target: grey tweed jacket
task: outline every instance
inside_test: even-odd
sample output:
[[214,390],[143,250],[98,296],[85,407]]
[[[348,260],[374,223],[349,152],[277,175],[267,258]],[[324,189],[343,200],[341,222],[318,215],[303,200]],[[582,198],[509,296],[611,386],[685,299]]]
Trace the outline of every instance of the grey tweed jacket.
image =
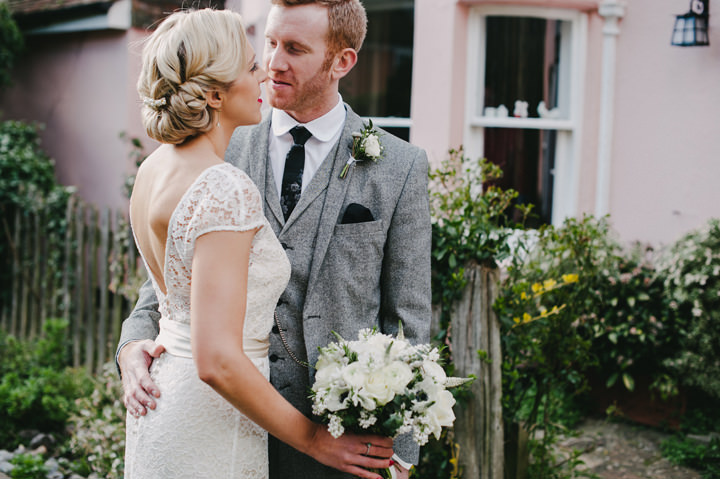
[[[353,132],[363,129],[362,119],[346,105],[347,117],[341,137],[306,188],[291,216],[284,221],[268,155],[269,117],[258,125],[237,128],[232,138],[224,159],[245,171],[255,183],[265,200],[265,214],[289,257],[292,267],[291,279],[277,306],[277,322],[271,335],[271,381],[281,394],[306,415],[311,416],[311,403],[307,396],[315,373],[294,360],[315,364],[319,348],[335,340],[333,331],[348,339],[355,339],[358,329],[376,327],[383,332],[395,334],[401,321],[407,338],[418,343],[428,342],[431,311],[430,273],[431,230],[427,186],[428,163],[424,151],[388,134],[382,135],[383,157],[376,163],[368,161],[353,165],[344,179],[338,177],[349,156]],[[338,479],[351,477],[320,464],[271,437],[270,444],[271,479]],[[129,340],[157,337],[157,300],[149,284],[142,286],[136,308],[124,323],[120,345]],[[408,462],[417,462],[419,448],[408,436],[395,440],[395,453]],[[355,202],[371,211],[372,218],[359,223],[346,223],[343,219],[347,207]]]

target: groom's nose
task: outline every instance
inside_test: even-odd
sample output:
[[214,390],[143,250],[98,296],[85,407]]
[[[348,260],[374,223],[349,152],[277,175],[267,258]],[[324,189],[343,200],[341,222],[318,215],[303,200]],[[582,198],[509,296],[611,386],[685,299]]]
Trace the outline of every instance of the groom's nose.
[[264,55],[264,59],[267,71],[286,71],[288,68],[287,56],[280,45],[273,47],[270,46],[265,49]]

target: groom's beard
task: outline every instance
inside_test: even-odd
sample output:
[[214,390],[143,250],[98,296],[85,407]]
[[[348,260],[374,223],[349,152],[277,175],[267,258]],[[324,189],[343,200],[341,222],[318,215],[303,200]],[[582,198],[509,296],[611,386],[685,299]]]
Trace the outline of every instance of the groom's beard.
[[307,110],[317,106],[319,102],[322,102],[326,93],[332,82],[329,73],[329,68],[326,67],[326,61],[321,69],[305,82],[299,82],[294,78],[286,78],[282,75],[275,75],[269,74],[271,81],[276,80],[280,82],[286,82],[290,85],[291,91],[286,94],[276,92],[272,87],[266,88],[267,97],[270,105],[275,108],[291,112],[299,112]]

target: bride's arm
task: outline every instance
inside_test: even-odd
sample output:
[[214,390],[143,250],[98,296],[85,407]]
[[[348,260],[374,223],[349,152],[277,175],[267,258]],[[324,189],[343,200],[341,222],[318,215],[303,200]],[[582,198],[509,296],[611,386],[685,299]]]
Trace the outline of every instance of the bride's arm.
[[[192,264],[191,313],[192,350],[200,378],[247,416],[275,437],[324,464],[357,476],[370,479],[379,477],[363,468],[387,468],[392,454],[392,440],[375,436],[346,434],[334,440],[325,427],[311,421],[284,399],[265,378],[244,353],[242,337],[246,306],[250,247],[255,231],[241,232],[222,231],[202,235],[196,241]],[[372,443],[371,457],[365,456],[367,443]]]

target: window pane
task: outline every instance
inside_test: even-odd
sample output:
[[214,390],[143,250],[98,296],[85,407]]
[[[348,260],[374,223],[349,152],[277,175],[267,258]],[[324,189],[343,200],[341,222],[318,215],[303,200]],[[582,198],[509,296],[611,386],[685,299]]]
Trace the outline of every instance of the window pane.
[[358,57],[358,63],[348,75],[340,81],[340,91],[345,101],[361,116],[409,118],[413,51],[414,12],[413,1],[403,0],[365,0],[364,4],[368,15],[368,29],[367,36]]
[[485,157],[502,168],[504,176],[493,183],[505,189],[511,188],[517,190],[519,194],[517,204],[534,204],[533,217],[527,225],[534,227],[551,222],[553,173],[557,131],[550,130],[492,128],[484,128],[485,144]]
[[[567,108],[557,96],[561,88],[567,89],[567,85],[560,85],[562,74],[560,67],[562,37],[568,26],[565,21],[525,17],[488,16],[486,20],[486,53],[484,107],[506,106],[511,117],[517,100],[528,102],[528,117],[558,117],[567,118]],[[553,113],[538,112],[539,101],[544,101],[547,111],[559,106],[559,110]]]

